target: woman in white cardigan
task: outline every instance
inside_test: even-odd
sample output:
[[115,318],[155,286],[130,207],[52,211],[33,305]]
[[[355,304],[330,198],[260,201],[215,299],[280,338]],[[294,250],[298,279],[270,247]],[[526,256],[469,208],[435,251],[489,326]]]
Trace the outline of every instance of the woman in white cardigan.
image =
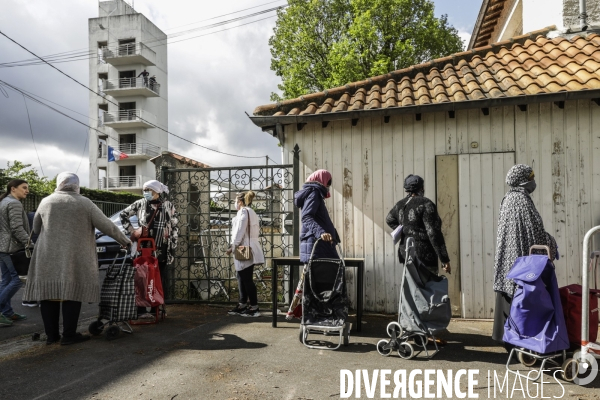
[[255,196],[255,192],[249,191],[244,193],[239,193],[236,197],[236,207],[238,211],[236,216],[233,220],[231,239],[231,246],[227,251],[228,256],[239,246],[250,246],[252,251],[250,259],[243,261],[234,259],[239,292],[239,303],[235,308],[229,311],[229,315],[241,315],[247,317],[256,317],[260,316],[257,295],[257,290],[253,280],[254,267],[255,265],[264,263],[264,255],[259,240],[260,229],[258,215],[249,207]]

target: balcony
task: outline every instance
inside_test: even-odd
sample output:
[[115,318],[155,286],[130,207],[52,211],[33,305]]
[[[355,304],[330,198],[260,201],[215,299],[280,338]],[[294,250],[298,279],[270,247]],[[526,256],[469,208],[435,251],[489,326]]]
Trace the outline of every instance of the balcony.
[[131,43],[115,46],[101,47],[102,55],[102,59],[106,62],[115,66],[119,65],[142,64],[149,66],[154,66],[156,61],[156,53],[147,46],[140,42],[135,43]]
[[156,124],[156,116],[146,111],[139,109],[133,109],[129,110],[121,110],[114,112],[104,112],[103,125],[116,129],[143,128],[153,128]]
[[110,177],[107,179],[108,189],[125,189],[127,190],[142,189],[142,186],[145,181],[150,180],[150,178],[142,177],[140,174],[135,176],[128,176]]
[[155,157],[161,154],[161,148],[157,146],[147,143],[133,143],[129,144],[120,144],[118,150],[124,153],[129,157],[125,160],[140,159],[145,159],[147,160]]
[[102,80],[102,85],[101,93],[114,97],[127,96],[134,96],[157,97],[160,95],[160,84],[151,81],[151,80],[139,77],[141,78],[124,78],[112,80]]

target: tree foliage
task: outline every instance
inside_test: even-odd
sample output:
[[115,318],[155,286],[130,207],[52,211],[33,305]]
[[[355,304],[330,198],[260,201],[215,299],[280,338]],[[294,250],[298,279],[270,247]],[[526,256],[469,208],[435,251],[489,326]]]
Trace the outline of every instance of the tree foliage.
[[[274,34],[269,41],[271,49],[271,68],[283,81],[278,87],[286,99],[339,86],[396,70],[461,51],[463,44],[456,29],[449,24],[446,15],[435,18],[433,1],[427,0],[289,0],[287,8],[279,11]],[[281,101],[281,97],[273,92],[270,100]]]
[[[0,192],[4,192],[9,181],[15,179],[22,179],[28,182],[30,193],[42,197],[52,194],[56,187],[56,177],[50,181],[45,177],[39,175],[36,169],[32,168],[31,164],[25,164],[19,161],[15,161],[12,163],[8,161],[6,169],[0,171]],[[80,187],[80,194],[92,200],[109,202],[126,204],[130,204],[142,197],[136,194],[123,192],[112,192],[100,190],[96,190]]]

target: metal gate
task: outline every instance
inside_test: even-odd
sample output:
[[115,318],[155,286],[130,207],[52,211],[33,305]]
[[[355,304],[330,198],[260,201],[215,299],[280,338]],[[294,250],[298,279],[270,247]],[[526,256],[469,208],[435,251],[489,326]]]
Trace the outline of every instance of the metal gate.
[[[240,167],[193,169],[176,169],[162,168],[161,179],[169,188],[169,199],[175,207],[178,214],[179,238],[174,262],[169,266],[165,282],[167,300],[174,302],[232,302],[238,300],[238,288],[233,258],[225,253],[230,246],[232,219],[236,216],[235,197],[240,192],[251,190],[257,194],[251,206],[256,212],[260,221],[260,241],[265,257],[265,264],[256,266],[254,280],[257,286],[259,302],[268,302],[271,298],[271,281],[270,258],[295,255],[294,245],[297,241],[298,234],[294,227],[297,220],[293,203],[293,194],[298,188],[295,178],[293,165],[267,165]],[[278,297],[288,300],[287,285],[289,271],[286,267],[279,278]]]

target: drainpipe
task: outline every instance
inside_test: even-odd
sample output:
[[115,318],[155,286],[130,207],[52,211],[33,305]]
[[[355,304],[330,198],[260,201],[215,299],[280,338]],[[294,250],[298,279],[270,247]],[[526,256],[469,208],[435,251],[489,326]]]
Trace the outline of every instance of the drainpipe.
[[579,0],[579,4],[580,14],[579,13],[580,27],[581,31],[583,31],[587,30],[587,19],[586,4],[586,0]]

